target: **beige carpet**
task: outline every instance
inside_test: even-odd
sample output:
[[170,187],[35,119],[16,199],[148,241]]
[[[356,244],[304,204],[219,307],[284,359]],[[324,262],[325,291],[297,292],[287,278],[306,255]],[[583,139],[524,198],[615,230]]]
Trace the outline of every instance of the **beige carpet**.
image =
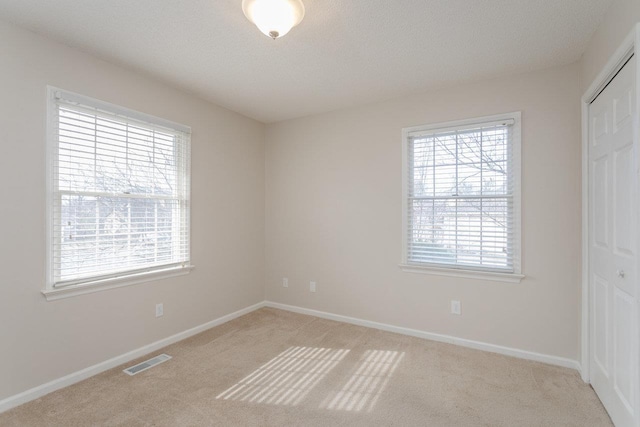
[[264,308],[152,354],[168,353],[173,359],[132,377],[121,372],[122,367],[109,371],[0,415],[0,425],[5,426],[246,426],[374,426],[609,426],[611,421],[591,388],[572,370],[316,318]]

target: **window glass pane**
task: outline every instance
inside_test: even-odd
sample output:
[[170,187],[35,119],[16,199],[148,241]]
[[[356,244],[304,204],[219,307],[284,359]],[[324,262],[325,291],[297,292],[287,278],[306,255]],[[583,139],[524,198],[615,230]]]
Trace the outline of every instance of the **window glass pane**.
[[171,263],[181,253],[175,253],[176,246],[172,243],[175,234],[174,212],[179,208],[173,200],[161,200],[111,197],[92,197],[64,195],[62,199],[60,221],[54,226],[63,237],[56,249],[59,256],[56,261],[61,281],[95,275],[136,269],[149,266]]
[[436,166],[435,175],[435,195],[449,197],[457,194],[457,185],[456,180],[457,168],[455,164],[451,165],[444,165]]
[[455,240],[457,259],[458,264],[471,265],[482,265],[482,259],[483,241],[482,237],[483,233],[482,227],[483,221],[481,207],[481,201],[473,199],[466,199],[462,200],[457,200],[457,204],[455,232],[455,236],[452,236]]
[[409,259],[415,262],[440,263],[501,268],[509,268],[508,219],[508,201],[504,199],[440,199],[436,200],[413,200],[410,209],[413,220],[410,232],[411,244]]
[[482,195],[495,195],[506,194],[508,193],[507,176],[507,161],[497,161],[484,166],[482,174]]
[[435,168],[428,166],[421,166],[413,169],[412,186],[413,191],[413,195],[417,197],[426,196],[433,196],[435,187]]
[[431,138],[435,140],[435,166],[455,166],[456,162],[456,134],[451,134],[437,135]]

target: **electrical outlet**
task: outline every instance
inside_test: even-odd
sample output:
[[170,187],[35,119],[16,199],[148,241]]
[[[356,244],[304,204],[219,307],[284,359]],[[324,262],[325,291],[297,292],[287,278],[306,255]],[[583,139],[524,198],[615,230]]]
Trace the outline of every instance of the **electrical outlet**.
[[163,316],[163,303],[158,303],[160,304],[156,304],[155,313],[156,317],[160,317]]
[[286,288],[288,288],[289,287],[288,278],[283,278],[282,281],[282,286]]
[[316,283],[315,281],[311,281],[310,284],[310,292],[316,292]]
[[451,314],[457,315],[461,315],[461,302],[457,300],[451,300]]

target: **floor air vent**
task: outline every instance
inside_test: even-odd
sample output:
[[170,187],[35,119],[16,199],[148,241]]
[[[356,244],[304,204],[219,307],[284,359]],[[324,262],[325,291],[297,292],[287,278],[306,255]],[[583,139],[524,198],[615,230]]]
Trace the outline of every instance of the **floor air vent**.
[[154,366],[171,359],[171,356],[166,354],[162,354],[153,358],[128,368],[122,371],[132,376],[148,369]]

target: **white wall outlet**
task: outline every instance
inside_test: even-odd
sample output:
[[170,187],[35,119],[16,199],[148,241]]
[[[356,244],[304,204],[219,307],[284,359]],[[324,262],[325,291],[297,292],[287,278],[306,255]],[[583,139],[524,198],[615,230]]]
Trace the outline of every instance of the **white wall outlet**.
[[310,292],[316,292],[316,283],[315,281],[311,281],[310,284]]
[[288,288],[289,287],[288,278],[283,278],[282,281],[282,286],[286,288]]
[[457,300],[451,300],[451,314],[457,315],[461,315],[461,302]]
[[156,317],[160,317],[163,316],[163,303],[158,303],[160,304],[156,304],[155,313]]

